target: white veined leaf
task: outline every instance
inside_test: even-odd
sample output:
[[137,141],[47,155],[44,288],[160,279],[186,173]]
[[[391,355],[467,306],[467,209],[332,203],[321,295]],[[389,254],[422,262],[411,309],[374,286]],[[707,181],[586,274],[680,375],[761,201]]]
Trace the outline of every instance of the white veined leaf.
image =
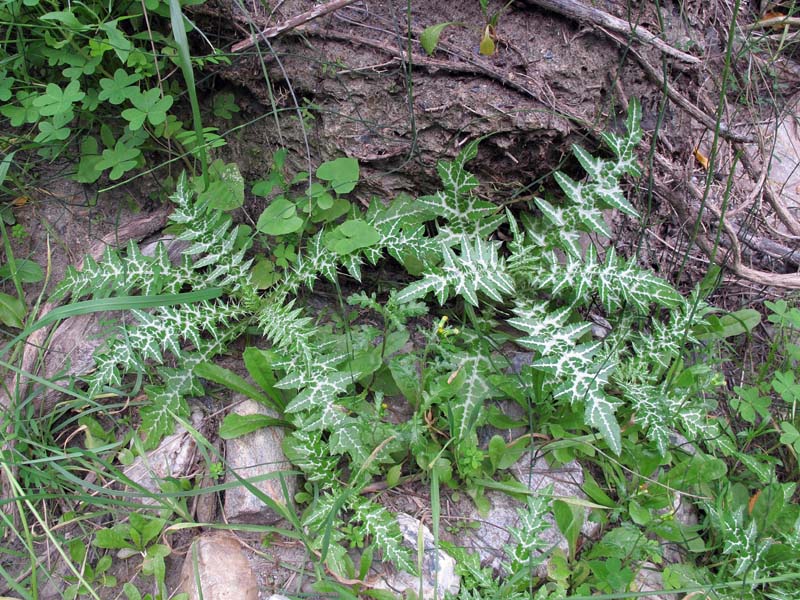
[[301,411],[308,411],[324,407],[335,402],[337,396],[344,393],[351,382],[352,377],[349,373],[335,372],[321,374],[309,383],[302,392],[295,397],[286,407],[286,413],[293,413]]

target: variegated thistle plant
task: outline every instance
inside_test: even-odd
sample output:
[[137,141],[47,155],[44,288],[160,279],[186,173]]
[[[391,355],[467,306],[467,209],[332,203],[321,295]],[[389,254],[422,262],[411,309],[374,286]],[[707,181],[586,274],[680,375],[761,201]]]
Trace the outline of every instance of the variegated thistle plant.
[[[204,390],[195,368],[224,352],[246,329],[263,335],[259,359],[248,364],[256,381],[269,388],[266,398],[291,426],[284,443],[287,457],[306,474],[306,499],[314,499],[302,520],[309,531],[331,530],[331,537],[314,542],[332,553],[367,539],[400,566],[413,571],[413,562],[400,545],[400,534],[392,515],[360,491],[378,474],[395,482],[401,474],[435,473],[440,482],[463,485],[482,507],[484,490],[525,450],[530,436],[507,442],[500,436],[482,439],[486,424],[503,427],[519,424],[501,413],[495,400],[510,399],[541,419],[531,424],[552,435],[596,434],[595,443],[617,454],[622,451],[621,422],[628,423],[626,435],[646,439],[663,455],[673,429],[692,437],[709,426],[706,409],[677,376],[680,355],[703,311],[677,293],[671,285],[609,249],[602,260],[594,246],[581,243],[587,233],[611,236],[603,212],[610,209],[638,217],[619,185],[622,176],[639,176],[635,150],[641,138],[639,104],[631,101],[625,136],[605,134],[611,158],[596,158],[578,146],[573,152],[587,174],[581,181],[555,173],[562,197],[537,200],[528,213],[514,214],[476,195],[478,182],[465,166],[477,153],[478,142],[469,143],[454,161],[437,164],[444,189],[433,195],[372,204],[364,214],[345,199],[355,180],[339,186],[330,172],[342,166],[357,180],[353,162],[328,163],[308,192],[294,199],[278,160],[269,178],[271,188],[281,191],[259,221],[259,234],[243,236],[228,216],[195,199],[184,177],[177,186],[171,222],[188,245],[179,264],[171,264],[163,247],[150,258],[133,246],[68,274],[57,293],[80,297],[163,293],[218,287],[219,297],[200,303],[136,312],[134,325],[123,326],[97,355],[97,369],[89,379],[89,394],[115,389],[124,394],[126,374],[149,373],[148,404],[141,409],[142,430],[151,446],[171,430],[176,417],[188,416],[187,398]],[[303,306],[299,293],[325,279],[338,290],[342,271],[368,288],[364,270],[391,257],[407,283],[362,292],[346,299],[362,311],[323,322]],[[273,279],[262,291],[253,286],[250,251],[254,241],[267,248],[282,248]],[[589,308],[612,325],[606,336],[594,335]],[[505,354],[515,346],[526,353],[518,369]]]

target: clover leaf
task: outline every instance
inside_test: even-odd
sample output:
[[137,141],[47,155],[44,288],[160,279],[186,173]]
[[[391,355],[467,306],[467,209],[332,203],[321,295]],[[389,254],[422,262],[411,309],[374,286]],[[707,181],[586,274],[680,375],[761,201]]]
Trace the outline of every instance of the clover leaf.
[[371,246],[377,243],[381,240],[381,235],[374,227],[365,221],[360,219],[352,219],[343,223],[325,236],[325,246],[330,250],[340,255],[347,255],[357,250]]
[[267,208],[262,213],[256,225],[257,230],[268,235],[276,236],[288,234],[298,231],[303,225],[303,220],[297,215],[296,206],[283,196],[279,196],[273,200]]
[[0,107],[0,114],[10,119],[10,124],[14,127],[19,127],[26,123],[35,123],[40,117],[39,109],[33,105],[33,101],[39,96],[35,92],[18,91],[15,98],[20,105],[7,104]]
[[120,68],[114,72],[113,79],[105,78],[101,79],[99,83],[102,89],[99,94],[100,101],[108,101],[112,104],[118,105],[135,96],[139,90],[138,86],[133,85],[141,79],[140,74],[129,74],[124,70]]
[[113,149],[105,149],[102,154],[102,158],[97,163],[95,167],[101,170],[112,168],[109,176],[111,180],[117,180],[126,172],[136,167],[141,152],[138,147],[127,145],[123,140],[119,140]]
[[331,182],[334,191],[338,194],[348,193],[354,189],[359,179],[359,165],[356,159],[343,157],[321,164],[316,171],[316,176],[321,180]]
[[130,129],[134,131],[140,129],[146,120],[155,126],[164,122],[167,117],[167,112],[173,103],[173,97],[168,95],[161,98],[161,91],[157,88],[155,88],[143,93],[139,92],[131,95],[130,99],[134,107],[129,109],[124,110],[121,114],[129,123]]
[[73,104],[83,99],[85,95],[80,89],[80,84],[78,80],[73,80],[67,87],[63,89],[56,84],[51,83],[46,86],[45,93],[41,95],[33,101],[34,106],[38,107],[39,111],[42,116],[52,116],[65,113],[71,110]]
[[72,111],[68,111],[54,115],[51,120],[44,120],[40,122],[38,126],[40,133],[34,139],[35,142],[42,143],[66,140],[69,136],[70,130],[66,125],[72,120],[74,115]]
[[14,82],[15,81],[13,77],[7,77],[7,70],[3,69],[0,72],[0,101],[4,102],[10,99],[12,95],[11,89]]
[[212,106],[212,111],[215,116],[225,119],[231,119],[234,113],[238,113],[240,110],[234,99],[234,94],[226,92],[217,94],[214,96]]

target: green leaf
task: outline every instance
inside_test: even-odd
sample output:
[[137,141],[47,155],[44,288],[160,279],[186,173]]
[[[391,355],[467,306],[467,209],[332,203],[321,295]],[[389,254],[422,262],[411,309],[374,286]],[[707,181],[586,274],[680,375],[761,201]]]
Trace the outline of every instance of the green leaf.
[[132,42],[128,39],[124,33],[117,29],[117,19],[103,23],[99,29],[106,33],[109,44],[114,51],[121,62],[124,63],[127,61],[129,55],[133,48]]
[[99,548],[112,549],[132,548],[133,547],[129,540],[130,525],[117,525],[113,527],[99,530],[96,534],[93,544]]
[[142,600],[141,594],[137,588],[130,582],[126,582],[123,586],[123,592],[125,593],[127,600]]
[[272,401],[275,407],[280,407],[280,413],[282,411],[284,404],[279,390],[275,387],[276,381],[272,365],[274,359],[270,353],[254,347],[249,347],[244,350],[243,356],[244,362],[249,374],[262,388]]
[[260,390],[235,373],[225,368],[210,362],[205,362],[196,366],[194,372],[197,376],[222,385],[233,391],[244,395],[258,402],[271,408],[275,408],[271,399]]
[[484,29],[479,46],[479,51],[482,56],[492,56],[495,54],[496,48],[495,42],[492,33],[491,27],[488,24]]
[[553,514],[559,530],[566,539],[568,543],[570,560],[574,559],[578,540],[580,535],[585,513],[585,508],[559,500],[555,500],[552,504]]
[[77,172],[73,178],[80,183],[94,183],[101,176],[103,169],[97,166],[103,160],[98,148],[98,141],[92,136],[86,136],[81,142],[81,156]]
[[238,166],[234,163],[225,163],[217,158],[209,167],[210,180],[208,189],[199,194],[198,200],[202,202],[208,202],[209,207],[224,211],[228,211],[241,207],[244,201],[244,180],[240,173]]
[[357,160],[352,158],[338,158],[334,160],[326,162],[320,165],[316,171],[316,176],[323,181],[329,181],[332,187],[337,194],[342,194],[347,193],[353,190],[358,182],[359,176],[359,165]]
[[400,464],[391,466],[387,472],[386,479],[386,483],[389,488],[395,487],[399,482],[402,471],[402,465]]
[[800,450],[800,433],[795,426],[784,420],[780,425],[782,433],[780,437],[780,442],[794,447],[795,451]]
[[101,79],[99,83],[101,88],[98,97],[100,101],[107,101],[115,105],[121,104],[127,100],[132,99],[136,94],[140,93],[139,87],[134,84],[141,80],[142,76],[137,73],[128,74],[125,70],[119,68],[114,72],[113,79],[105,78]]
[[224,419],[219,431],[219,436],[223,439],[227,440],[239,437],[263,428],[277,426],[284,427],[290,425],[285,421],[266,415],[258,414],[240,415],[236,413],[229,413]]
[[282,196],[277,196],[261,214],[256,225],[257,230],[268,235],[277,236],[286,235],[300,230],[303,226],[304,221],[297,215],[297,211],[294,204]]
[[[66,28],[69,30],[77,32],[83,31],[89,28],[91,26],[81,23],[70,9],[65,11],[51,11],[40,16],[39,19],[46,21],[53,21]],[[26,5],[33,6],[29,2],[25,2]]]
[[22,328],[25,316],[27,311],[25,305],[20,299],[5,293],[0,293],[0,321],[7,326],[17,328]]
[[7,75],[7,69],[0,69],[0,102],[5,102],[9,100],[12,96],[12,88],[15,82],[14,78]]
[[234,113],[238,113],[240,110],[236,103],[234,94],[229,92],[215,94],[212,104],[212,111],[215,116],[225,119],[231,119]]
[[160,89],[154,88],[143,93],[138,91],[132,94],[129,98],[134,107],[122,111],[121,115],[129,122],[129,127],[133,132],[141,128],[146,120],[150,122],[154,126],[162,123],[166,120],[167,112],[173,104],[173,97],[170,95],[166,95],[162,98]]
[[101,159],[96,164],[96,168],[101,170],[112,169],[109,175],[111,180],[117,180],[125,173],[133,169],[137,166],[141,151],[138,147],[129,146],[123,140],[119,140],[113,149],[108,148],[103,151]]
[[443,30],[449,26],[458,25],[458,22],[444,22],[426,27],[419,36],[420,43],[428,55],[432,55],[438,45]]
[[49,120],[40,121],[38,126],[39,132],[34,139],[35,142],[42,144],[53,142],[66,140],[70,134],[70,128],[65,126],[71,122],[74,116],[71,110],[63,113],[58,113]]
[[[22,283],[35,283],[41,281],[44,277],[43,271],[39,264],[31,260],[25,259],[18,259],[15,261],[16,269],[16,275]],[[11,278],[12,274],[11,269],[9,264],[3,264],[0,268],[0,278]]]
[[39,108],[39,111],[42,116],[52,116],[70,112],[74,103],[83,99],[85,95],[80,89],[80,81],[74,80],[63,89],[54,83],[47,84],[45,93],[33,100],[33,105]]
[[368,247],[378,243],[381,238],[380,234],[374,227],[363,220],[359,219],[352,219],[343,223],[325,236],[325,247],[340,255],[348,255],[360,249]]
[[0,113],[10,119],[10,124],[14,127],[19,127],[26,123],[35,123],[39,118],[40,114],[39,110],[33,103],[40,95],[34,92],[18,91],[16,94],[16,100],[20,105],[6,104],[0,107]]

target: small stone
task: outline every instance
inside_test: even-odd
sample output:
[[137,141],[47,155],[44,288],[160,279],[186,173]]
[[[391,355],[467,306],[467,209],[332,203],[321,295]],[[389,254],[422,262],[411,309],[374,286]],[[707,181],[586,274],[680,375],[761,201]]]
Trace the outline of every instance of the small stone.
[[640,567],[631,586],[631,591],[638,592],[657,592],[651,595],[637,596],[638,600],[676,600],[676,594],[667,593],[663,591],[663,580],[661,571],[657,569],[653,563],[645,562]]
[[[226,483],[236,485],[226,491],[224,506],[226,516],[229,522],[244,523],[275,524],[282,517],[238,481],[232,470],[242,479],[251,479],[254,487],[280,505],[287,505],[294,496],[297,485],[297,479],[295,475],[287,473],[269,478],[263,477],[290,470],[290,465],[284,454],[281,446],[284,434],[280,427],[266,427],[243,436],[226,441],[226,459],[229,471],[226,477]],[[267,407],[238,395],[234,400],[243,400],[233,409],[239,415],[260,414],[275,416]],[[288,499],[284,494],[281,478],[286,487]]]
[[181,575],[181,580],[178,591],[188,593],[190,600],[258,600],[257,580],[249,561],[236,537],[227,532],[212,532],[203,534],[194,540],[184,560]]
[[397,520],[404,538],[404,545],[410,547],[414,558],[418,555],[419,532],[422,531],[423,561],[420,577],[401,571],[392,570],[381,574],[378,582],[374,587],[401,595],[408,591],[419,594],[421,581],[422,600],[442,600],[446,594],[458,595],[460,587],[460,578],[455,572],[455,560],[444,551],[436,549],[435,542],[432,532],[420,521],[406,514],[401,513],[397,515]]
[[[174,434],[165,437],[157,447],[143,456],[138,457],[122,471],[128,479],[155,495],[159,495],[161,482],[168,477],[177,478],[188,476],[193,470],[196,463],[196,442],[194,436],[178,425]],[[191,417],[192,426],[197,430],[202,432],[204,428],[203,415],[198,411],[194,411]],[[138,500],[144,504],[152,505],[158,502],[158,498],[143,496]]]

